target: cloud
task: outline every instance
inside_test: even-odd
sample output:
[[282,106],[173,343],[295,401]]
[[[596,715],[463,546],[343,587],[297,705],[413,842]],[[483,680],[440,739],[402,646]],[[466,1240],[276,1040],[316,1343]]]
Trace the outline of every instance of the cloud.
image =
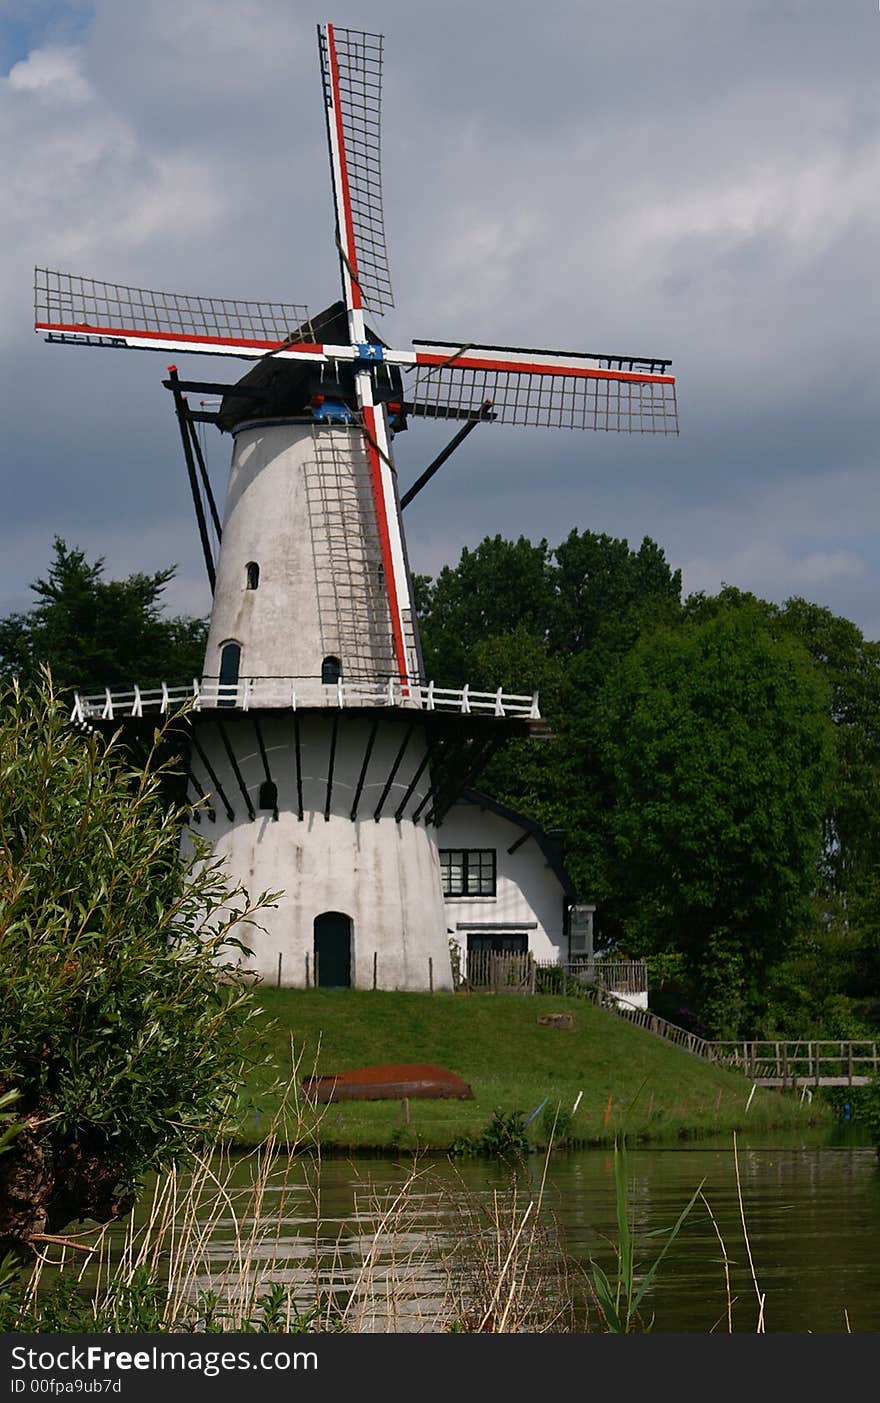
[[11,93],[25,93],[36,96],[40,101],[57,105],[74,104],[85,101],[93,96],[91,88],[82,71],[83,51],[78,46],[69,48],[49,47],[33,51],[27,58],[13,65],[6,80]]
[[[624,0],[612,7],[553,0],[512,26],[502,0],[449,0],[442,13],[376,0],[368,24],[386,35],[384,118],[385,220],[398,307],[379,326],[398,345],[417,335],[672,357],[679,379],[682,437],[671,441],[481,428],[405,514],[413,568],[432,571],[491,531],[559,540],[573,526],[658,541],[691,581],[730,581],[778,597],[803,591],[874,628],[880,569],[877,543],[875,342],[880,110],[875,81],[876,13],[837,13],[815,0],[751,0],[737,7],[710,0]],[[107,0],[72,5],[36,4],[29,46],[0,81],[0,138],[9,160],[0,245],[1,344],[17,535],[32,546],[24,556],[11,538],[4,579],[10,599],[42,568],[54,530],[76,541],[86,519],[95,549],[147,569],[137,530],[167,564],[166,538],[185,579],[200,579],[199,552],[158,356],[66,352],[37,343],[29,329],[33,262],[139,286],[327,304],[339,294],[314,22],[286,0]],[[417,424],[395,444],[402,484],[410,482],[450,435]],[[229,442],[218,438],[210,447],[218,486],[225,475]],[[188,361],[187,373],[217,376],[217,363]]]

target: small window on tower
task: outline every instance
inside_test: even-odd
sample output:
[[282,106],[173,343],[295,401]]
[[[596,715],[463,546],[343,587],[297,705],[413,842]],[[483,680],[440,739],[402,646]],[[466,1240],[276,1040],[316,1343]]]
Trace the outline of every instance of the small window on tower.
[[340,659],[334,656],[329,656],[324,658],[322,663],[321,678],[323,684],[335,684],[341,679],[342,673],[342,669]]
[[260,577],[260,568],[257,562],[252,561],[247,563],[246,568],[246,588],[249,590],[255,590],[259,587]]
[[274,810],[274,816],[277,820],[277,786],[274,781],[266,780],[260,784],[258,805],[260,809]]

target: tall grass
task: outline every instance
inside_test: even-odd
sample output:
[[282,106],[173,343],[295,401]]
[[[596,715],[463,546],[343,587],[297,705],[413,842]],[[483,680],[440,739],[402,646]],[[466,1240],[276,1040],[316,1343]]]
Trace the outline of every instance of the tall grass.
[[533,1333],[576,1328],[566,1257],[542,1207],[543,1179],[537,1194],[525,1194],[512,1174],[510,1188],[481,1195],[434,1180],[428,1167],[413,1159],[398,1188],[377,1188],[366,1178],[356,1197],[357,1234],[327,1253],[327,1224],[320,1223],[317,1167],[314,1178],[315,1241],[292,1267],[289,1224],[297,1209],[290,1188],[290,1159],[270,1138],[251,1157],[248,1184],[232,1183],[241,1166],[220,1150],[186,1171],[173,1170],[157,1180],[142,1222],[119,1235],[103,1227],[86,1242],[69,1239],[53,1254],[42,1252],[13,1310],[8,1302],[0,1324],[5,1331],[210,1332],[402,1332]]
[[[716,1323],[733,1328],[728,1250],[700,1183],[670,1229],[648,1235],[658,1241],[647,1262],[637,1260],[625,1147],[621,1142],[614,1152],[615,1229],[611,1266],[576,1264],[563,1248],[546,1201],[550,1147],[536,1174],[523,1172],[524,1160],[513,1152],[503,1187],[480,1193],[469,1188],[454,1162],[451,1182],[448,1161],[441,1176],[420,1156],[408,1158],[397,1186],[376,1186],[361,1163],[352,1224],[337,1227],[322,1213],[320,1127],[313,1108],[296,1099],[297,1080],[291,1081],[292,1099],[279,1110],[285,1139],[274,1124],[264,1140],[244,1158],[230,1153],[221,1140],[204,1155],[159,1177],[138,1221],[84,1230],[44,1245],[26,1282],[14,1291],[0,1286],[0,1332],[267,1332],[631,1333],[652,1328],[644,1310],[667,1254],[700,1203],[710,1219],[721,1249],[724,1307]],[[737,1194],[745,1249],[758,1305],[756,1330],[765,1330],[765,1302],[752,1260],[734,1136]],[[297,1119],[301,1127],[299,1142],[310,1153],[294,1162],[287,1145]]]
[[[355,1196],[355,1236],[339,1231],[328,1253],[332,1225],[322,1219],[320,1110],[301,1100],[299,1070],[296,1066],[266,1137],[245,1157],[231,1154],[224,1136],[189,1163],[158,1176],[138,1218],[64,1235],[41,1247],[27,1280],[14,1291],[0,1292],[1,1331],[155,1332],[431,1332],[532,1333],[576,1328],[566,1257],[543,1205],[548,1159],[536,1189],[524,1193],[514,1164],[508,1190],[476,1195],[456,1176],[451,1187],[416,1156],[408,1161],[400,1186],[377,1188],[366,1174]],[[302,1186],[292,1175],[291,1143],[306,1150],[308,1213],[314,1225],[311,1243],[299,1237],[299,1258],[291,1265],[291,1222],[302,1221]]]

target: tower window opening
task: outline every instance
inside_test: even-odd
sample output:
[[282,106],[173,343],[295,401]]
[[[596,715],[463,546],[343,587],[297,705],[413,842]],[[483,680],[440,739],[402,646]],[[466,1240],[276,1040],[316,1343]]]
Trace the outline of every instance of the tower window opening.
[[251,561],[246,564],[246,587],[249,591],[258,589],[260,581],[260,567],[257,562]]
[[342,678],[342,666],[339,658],[334,656],[328,656],[323,659],[321,671],[321,680],[323,684],[336,684]]

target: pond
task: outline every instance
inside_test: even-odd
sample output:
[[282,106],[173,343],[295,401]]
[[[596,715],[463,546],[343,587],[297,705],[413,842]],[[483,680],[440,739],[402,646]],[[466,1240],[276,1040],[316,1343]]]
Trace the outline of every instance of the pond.
[[[618,1259],[614,1153],[593,1149],[531,1156],[514,1168],[499,1160],[279,1157],[270,1165],[251,1156],[215,1164],[203,1182],[202,1201],[188,1221],[184,1185],[176,1185],[177,1201],[156,1199],[152,1220],[167,1225],[153,1259],[164,1261],[190,1300],[205,1289],[226,1293],[243,1281],[262,1290],[281,1282],[302,1311],[320,1296],[325,1310],[342,1310],[349,1328],[371,1331],[439,1330],[504,1312],[533,1331],[545,1327],[564,1298],[573,1302],[568,1328],[600,1328],[596,1306],[585,1284],[595,1262],[613,1279]],[[874,1147],[853,1142],[817,1147],[794,1143],[758,1144],[741,1137],[739,1143],[626,1151],[627,1211],[632,1227],[637,1288],[696,1190],[700,1192],[640,1304],[642,1323],[657,1332],[754,1332],[761,1325],[766,1332],[874,1332],[880,1330],[880,1169]],[[122,1249],[119,1237],[112,1248],[116,1264]],[[166,1228],[173,1216],[179,1224],[173,1235]]]

